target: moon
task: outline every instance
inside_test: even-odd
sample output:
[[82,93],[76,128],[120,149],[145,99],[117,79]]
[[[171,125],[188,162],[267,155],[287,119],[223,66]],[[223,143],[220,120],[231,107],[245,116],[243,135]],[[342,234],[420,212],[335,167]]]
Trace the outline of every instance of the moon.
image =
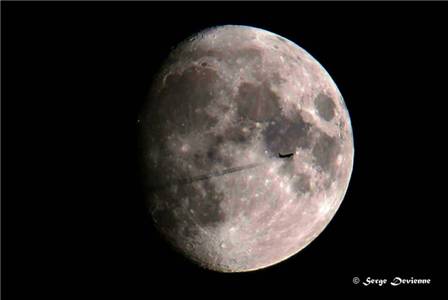
[[354,147],[350,118],[344,101],[335,83],[325,70],[310,54],[294,43],[272,32],[248,26],[227,25],[206,29],[180,43],[170,54],[152,83],[148,98],[139,114],[138,123],[146,201],[155,225],[167,241],[180,253],[202,267],[219,272],[243,272],[261,269],[281,262],[297,253],[309,244],[324,230],[336,213],[346,193],[353,167]]

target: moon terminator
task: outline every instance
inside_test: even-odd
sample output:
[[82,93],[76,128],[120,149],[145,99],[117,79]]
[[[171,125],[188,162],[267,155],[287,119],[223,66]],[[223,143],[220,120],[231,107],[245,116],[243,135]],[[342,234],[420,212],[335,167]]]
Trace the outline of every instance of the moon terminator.
[[147,101],[139,116],[139,135],[142,146],[145,180],[155,187],[147,191],[148,206],[157,227],[170,243],[181,253],[203,267],[220,272],[241,272],[255,270],[273,265],[299,252],[321,233],[333,217],[342,201],[347,189],[352,170],[354,150],[350,118],[342,96],[330,76],[314,58],[294,43],[273,33],[255,27],[228,25],[205,30],[181,43],[170,55],[155,79]]

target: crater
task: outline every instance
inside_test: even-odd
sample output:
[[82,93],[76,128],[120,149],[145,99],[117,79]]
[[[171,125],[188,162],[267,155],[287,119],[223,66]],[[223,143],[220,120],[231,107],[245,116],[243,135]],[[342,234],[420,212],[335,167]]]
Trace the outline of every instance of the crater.
[[321,93],[314,99],[315,106],[320,117],[321,117],[325,120],[328,121],[332,120],[335,114],[335,105],[332,99],[328,96],[325,94]]

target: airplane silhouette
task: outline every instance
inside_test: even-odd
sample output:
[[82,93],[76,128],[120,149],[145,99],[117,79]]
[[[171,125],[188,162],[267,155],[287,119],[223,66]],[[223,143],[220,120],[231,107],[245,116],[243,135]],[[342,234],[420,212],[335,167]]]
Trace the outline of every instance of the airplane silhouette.
[[293,156],[295,154],[293,153],[283,154],[279,153],[279,158],[288,158]]

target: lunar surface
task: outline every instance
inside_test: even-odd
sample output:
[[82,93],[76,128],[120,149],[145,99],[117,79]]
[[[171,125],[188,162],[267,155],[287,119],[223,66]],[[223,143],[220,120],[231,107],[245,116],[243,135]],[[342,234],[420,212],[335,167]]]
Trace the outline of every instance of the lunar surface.
[[336,213],[345,195],[352,171],[354,150],[350,118],[342,97],[331,77],[313,57],[293,42],[271,32],[251,27],[228,25],[205,30],[179,44],[172,52],[154,80],[148,99],[139,116],[138,123],[148,206],[156,226],[170,244],[189,259],[208,269],[223,272],[241,272],[255,270],[276,264],[299,252],[321,233]]

